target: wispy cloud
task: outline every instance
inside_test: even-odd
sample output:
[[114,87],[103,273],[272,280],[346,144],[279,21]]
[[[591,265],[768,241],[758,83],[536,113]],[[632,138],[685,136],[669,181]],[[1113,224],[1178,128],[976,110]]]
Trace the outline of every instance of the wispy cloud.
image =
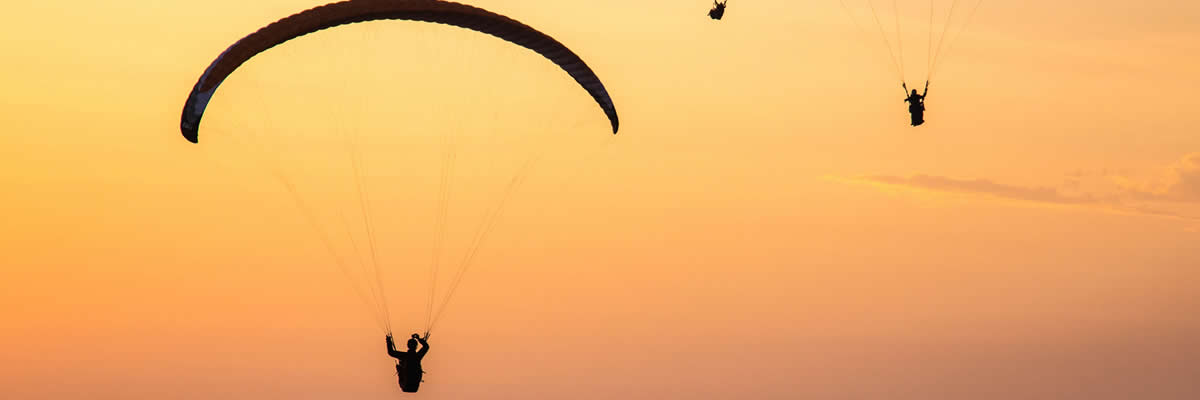
[[[1058,186],[1027,186],[1008,184],[982,178],[966,179],[923,174],[906,177],[883,175],[857,177],[854,181],[939,192],[985,196],[1002,199],[1051,205],[1089,207],[1130,214],[1178,219],[1190,221],[1200,221],[1200,216],[1181,212],[1176,208],[1200,205],[1200,153],[1193,153],[1172,164],[1162,172],[1149,179],[1137,180],[1105,171],[1097,173],[1078,171],[1068,173],[1066,181]],[[1083,181],[1095,177],[1105,177],[1113,182],[1109,189],[1091,188],[1095,185],[1086,185]]]
[[1084,204],[1098,202],[1094,198],[1087,196],[1079,197],[1063,194],[1059,189],[1052,187],[1027,187],[1003,184],[985,179],[959,179],[927,175],[916,175],[911,177],[877,176],[861,177],[862,180],[889,185],[909,187],[935,191],[988,195],[1003,198],[1039,202],[1062,204]]
[[1171,165],[1158,181],[1139,184],[1133,183],[1126,188],[1130,193],[1141,199],[1147,200],[1192,203],[1200,203],[1200,153],[1192,153]]

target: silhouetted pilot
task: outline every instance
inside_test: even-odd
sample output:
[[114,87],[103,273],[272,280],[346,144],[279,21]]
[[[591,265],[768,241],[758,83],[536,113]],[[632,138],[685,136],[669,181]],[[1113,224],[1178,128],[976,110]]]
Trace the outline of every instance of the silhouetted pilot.
[[713,9],[710,10],[708,14],[712,19],[719,20],[723,17],[725,10],[727,0],[718,2],[719,1],[714,0],[714,4]]
[[[924,92],[919,95],[914,88],[904,101],[909,103],[909,111],[911,115],[911,126],[918,126],[924,123],[923,114],[925,110],[924,104],[923,102],[928,91],[928,80],[925,86]],[[907,90],[906,84],[902,84],[903,87]]]
[[[396,350],[392,336],[390,334],[386,336],[387,348],[389,356],[397,359],[396,369],[400,386],[402,391],[412,393],[418,391],[424,372],[421,366],[421,361],[429,349],[427,341],[428,337],[428,332],[423,339],[418,334],[413,334],[411,339],[407,340],[407,352],[401,352]],[[422,347],[418,352],[417,348],[418,342]]]

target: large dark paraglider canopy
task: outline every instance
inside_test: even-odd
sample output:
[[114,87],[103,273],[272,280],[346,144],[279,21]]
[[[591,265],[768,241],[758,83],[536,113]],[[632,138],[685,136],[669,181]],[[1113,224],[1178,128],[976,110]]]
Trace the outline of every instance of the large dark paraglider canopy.
[[578,55],[553,38],[515,20],[478,8],[458,3],[436,0],[349,0],[316,7],[293,15],[266,26],[234,43],[212,62],[194,86],[184,106],[180,126],[183,136],[193,143],[197,142],[200,121],[210,100],[218,86],[238,67],[257,54],[292,39],[320,30],[346,24],[377,20],[412,20],[451,25],[488,34],[532,50],[553,62],[575,79],[598,103],[609,119],[614,133],[618,130],[619,122],[615,107],[602,82]]

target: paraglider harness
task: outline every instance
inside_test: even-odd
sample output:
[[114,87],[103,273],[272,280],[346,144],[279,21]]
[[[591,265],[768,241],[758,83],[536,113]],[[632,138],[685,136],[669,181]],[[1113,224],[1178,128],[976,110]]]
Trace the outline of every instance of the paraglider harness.
[[414,371],[409,371],[404,362],[397,362],[395,367],[399,385],[403,392],[414,393],[418,391],[420,386],[424,381],[422,376],[426,373],[424,370],[416,371],[415,376],[414,375]]
[[[405,375],[406,369],[402,362],[398,361],[395,366],[396,371],[396,375],[402,379]],[[420,372],[422,376],[421,382],[423,382],[423,375],[428,373],[422,369]]]
[[713,9],[710,10],[708,14],[712,19],[716,20],[720,20],[723,16],[725,10],[726,4],[728,0],[721,2],[714,0],[714,4]]

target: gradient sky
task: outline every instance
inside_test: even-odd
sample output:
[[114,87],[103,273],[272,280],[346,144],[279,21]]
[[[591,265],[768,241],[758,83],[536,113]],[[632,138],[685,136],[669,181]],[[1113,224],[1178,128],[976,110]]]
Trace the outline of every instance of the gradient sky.
[[[623,118],[620,135],[610,136],[602,114],[567,76],[542,59],[485,36],[431,25],[386,22],[323,32],[267,52],[230,78],[215,97],[198,146],[183,141],[177,129],[181,103],[203,67],[232,42],[268,22],[318,3],[297,0],[174,2],[116,0],[90,3],[15,2],[0,17],[0,210],[0,399],[385,399],[400,396],[378,329],[273,171],[274,164],[298,181],[316,209],[346,202],[345,161],[327,155],[324,132],[346,128],[360,133],[393,321],[400,336],[422,323],[444,131],[461,137],[447,231],[447,254],[459,255],[473,228],[520,164],[539,158],[513,196],[432,338],[423,398],[630,399],[699,398],[796,399],[1194,399],[1200,397],[1200,138],[1200,5],[1193,1],[986,1],[970,28],[946,55],[931,88],[925,126],[912,128],[882,49],[859,33],[836,1],[733,0],[723,22],[706,18],[707,1],[475,1],[553,35],[581,55],[605,82]],[[902,1],[910,80],[920,80],[926,7]],[[274,145],[267,159],[252,144]]]

